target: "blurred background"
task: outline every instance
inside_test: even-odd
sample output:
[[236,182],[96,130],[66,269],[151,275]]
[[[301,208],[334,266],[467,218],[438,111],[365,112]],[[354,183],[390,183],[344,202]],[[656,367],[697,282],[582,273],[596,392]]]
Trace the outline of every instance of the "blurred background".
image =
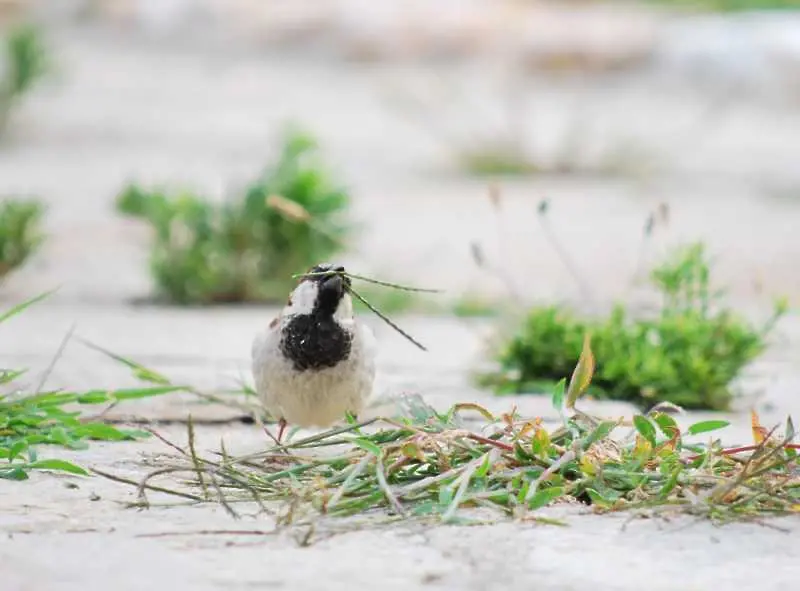
[[[739,309],[762,311],[780,294],[796,305],[800,289],[800,13],[794,0],[527,1],[517,0],[0,0],[0,28],[6,41],[0,148],[0,193],[5,201],[35,199],[44,204],[39,245],[2,278],[0,298],[9,303],[60,286],[52,301],[93,311],[144,301],[189,304],[283,301],[287,274],[319,260],[338,258],[363,274],[447,290],[446,307],[477,313],[511,294],[529,302],[608,302],[647,296],[642,280],[653,261],[673,245],[702,240],[712,254],[715,276]],[[6,253],[20,249],[6,229]],[[381,302],[399,311],[411,303],[397,300]],[[312,164],[298,164],[316,149]]]
[[[795,297],[800,287],[800,241],[795,236],[800,210],[800,20],[790,0],[644,1],[559,1],[442,0],[438,2],[374,0],[1,0],[0,23],[6,34],[18,23],[36,23],[51,64],[46,75],[20,99],[4,128],[0,153],[0,192],[4,196],[35,196],[47,204],[42,250],[1,286],[4,300],[63,285],[57,297],[96,304],[146,296],[154,291],[148,271],[149,228],[115,211],[114,200],[127,183],[188,189],[215,200],[237,192],[277,158],[286,125],[297,125],[318,141],[324,166],[350,191],[352,212],[360,224],[342,259],[364,271],[392,279],[434,285],[459,293],[499,293],[507,286],[475,266],[470,245],[477,242],[487,258],[511,271],[525,297],[568,299],[577,294],[574,278],[537,222],[536,206],[546,198],[550,225],[598,297],[624,297],[645,249],[649,257],[662,243],[704,239],[718,256],[718,276],[744,304],[758,288]],[[667,205],[670,217],[647,246],[641,237],[649,215]],[[488,195],[493,186],[502,198],[502,214],[498,220]]]

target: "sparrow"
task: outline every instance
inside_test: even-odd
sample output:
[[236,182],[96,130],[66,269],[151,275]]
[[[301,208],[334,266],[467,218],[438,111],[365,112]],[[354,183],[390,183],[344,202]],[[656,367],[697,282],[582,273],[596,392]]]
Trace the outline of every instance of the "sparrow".
[[312,267],[291,293],[287,303],[278,316],[254,339],[252,347],[252,370],[257,394],[264,407],[279,422],[278,443],[288,423],[302,427],[329,427],[349,413],[357,417],[371,395],[375,376],[376,341],[371,330],[355,318],[350,290],[351,282],[343,266],[326,263]]

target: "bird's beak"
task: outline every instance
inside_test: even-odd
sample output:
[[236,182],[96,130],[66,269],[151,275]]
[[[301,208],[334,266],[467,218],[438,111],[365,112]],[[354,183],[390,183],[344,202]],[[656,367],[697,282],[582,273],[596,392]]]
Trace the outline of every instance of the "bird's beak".
[[321,289],[336,294],[337,298],[342,296],[344,291],[344,283],[341,276],[337,274],[325,279],[322,283]]

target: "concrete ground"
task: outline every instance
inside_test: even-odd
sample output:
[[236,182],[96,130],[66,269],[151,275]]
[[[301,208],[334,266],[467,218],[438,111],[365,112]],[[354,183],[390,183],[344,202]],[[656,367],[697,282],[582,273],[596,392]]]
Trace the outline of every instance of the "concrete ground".
[[[0,344],[2,366],[31,368],[31,386],[46,372],[49,387],[119,387],[133,383],[123,368],[73,339],[50,372],[47,367],[72,326],[76,335],[200,388],[217,391],[248,377],[250,340],[275,311],[263,307],[184,309],[131,305],[131,300],[149,293],[146,230],[113,214],[112,198],[126,180],[193,185],[215,196],[256,174],[273,152],[280,124],[294,118],[319,135],[330,161],[354,189],[356,212],[366,227],[346,262],[386,278],[446,288],[452,298],[462,293],[499,293],[502,285],[470,263],[469,242],[478,240],[493,259],[502,261],[527,299],[577,299],[575,284],[535,218],[535,206],[543,196],[552,200],[550,224],[575,257],[597,301],[644,295],[630,280],[638,264],[677,242],[703,238],[719,256],[718,275],[738,307],[755,318],[768,312],[768,295],[786,294],[796,306],[800,292],[800,244],[795,235],[800,219],[800,177],[792,157],[800,147],[800,112],[736,100],[712,124],[697,116],[708,110],[708,98],[685,87],[666,93],[643,78],[611,78],[584,84],[555,77],[537,85],[528,102],[536,123],[523,131],[547,150],[560,145],[564,126],[591,104],[601,131],[583,131],[578,143],[611,150],[635,134],[639,153],[657,150],[659,167],[652,175],[553,175],[503,182],[502,221],[495,220],[487,196],[488,182],[456,174],[451,151],[429,128],[446,113],[461,130],[482,119],[458,99],[439,94],[423,124],[391,105],[397,87],[428,86],[443,73],[495,116],[503,84],[474,67],[347,64],[243,47],[211,47],[82,25],[52,30],[62,74],[24,105],[0,148],[0,192],[40,194],[48,203],[50,239],[40,255],[1,287],[4,306],[60,284],[52,298],[2,326]],[[687,518],[665,521],[585,514],[571,507],[546,512],[566,518],[569,528],[509,522],[464,528],[415,523],[355,529],[352,522],[320,521],[307,548],[297,542],[302,530],[273,531],[274,523],[265,515],[233,521],[220,507],[125,509],[135,495],[129,487],[102,479],[36,474],[27,483],[0,483],[0,569],[4,590],[188,589],[338,589],[373,585],[394,589],[502,589],[533,584],[546,589],[639,589],[706,589],[723,584],[739,589],[785,589],[800,578],[794,539],[798,520],[717,527]],[[371,317],[381,343],[377,396],[416,392],[438,407],[473,400],[499,412],[516,405],[523,414],[552,417],[548,401],[535,397],[497,398],[470,385],[467,372],[479,362],[491,322],[412,316],[397,319],[432,351],[424,355]],[[732,444],[749,440],[748,409],[755,406],[768,426],[798,411],[800,321],[794,314],[781,324],[772,349],[747,375],[727,439]],[[97,445],[75,456],[58,449],[46,452],[131,478],[144,474],[151,456],[164,450],[157,441]],[[225,421],[234,412],[175,396],[133,405],[119,412],[154,419]],[[265,440],[255,427],[230,422],[197,426],[200,448],[216,450],[221,436],[234,449],[258,450]],[[647,245],[641,239],[645,217],[661,203],[669,204],[670,220]],[[631,412],[625,405],[589,403],[586,409],[610,415]],[[182,442],[183,425],[163,426],[166,434]],[[263,534],[225,534],[222,530],[257,530]],[[680,420],[693,421],[707,416],[699,412]]]
[[[339,590],[378,585],[387,589],[449,589],[500,590],[531,583],[540,588],[577,591],[588,587],[611,590],[638,589],[646,579],[648,588],[671,591],[677,588],[701,591],[719,586],[743,590],[792,588],[800,575],[793,538],[799,532],[796,520],[781,520],[773,525],[736,524],[718,528],[689,518],[668,521],[633,519],[628,515],[596,516],[577,509],[555,508],[543,513],[567,521],[567,527],[502,521],[496,524],[464,527],[406,523],[383,526],[324,521],[311,530],[304,526],[276,531],[270,518],[246,515],[235,521],[219,507],[155,507],[145,510],[125,508],[121,503],[136,500],[133,490],[101,478],[81,479],[36,475],[30,482],[0,487],[3,535],[0,550],[4,587],[12,591],[115,589],[135,591],[147,586],[168,589],[280,589]],[[149,443],[115,450],[101,443],[79,459],[130,478],[144,474],[137,454],[156,451],[157,446]],[[212,444],[222,436],[229,442],[257,445],[258,438],[240,428],[202,427],[202,439]]]

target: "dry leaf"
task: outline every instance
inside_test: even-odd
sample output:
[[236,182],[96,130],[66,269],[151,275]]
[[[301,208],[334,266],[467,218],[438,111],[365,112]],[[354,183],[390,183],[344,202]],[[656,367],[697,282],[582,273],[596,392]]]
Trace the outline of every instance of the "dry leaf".
[[755,410],[751,410],[751,428],[755,445],[756,444],[760,444],[769,436],[769,431],[763,427],[760,423],[758,414]]
[[305,222],[310,220],[311,216],[309,212],[299,204],[282,196],[273,194],[267,197],[266,202],[267,206],[277,211],[286,217],[293,220]]

